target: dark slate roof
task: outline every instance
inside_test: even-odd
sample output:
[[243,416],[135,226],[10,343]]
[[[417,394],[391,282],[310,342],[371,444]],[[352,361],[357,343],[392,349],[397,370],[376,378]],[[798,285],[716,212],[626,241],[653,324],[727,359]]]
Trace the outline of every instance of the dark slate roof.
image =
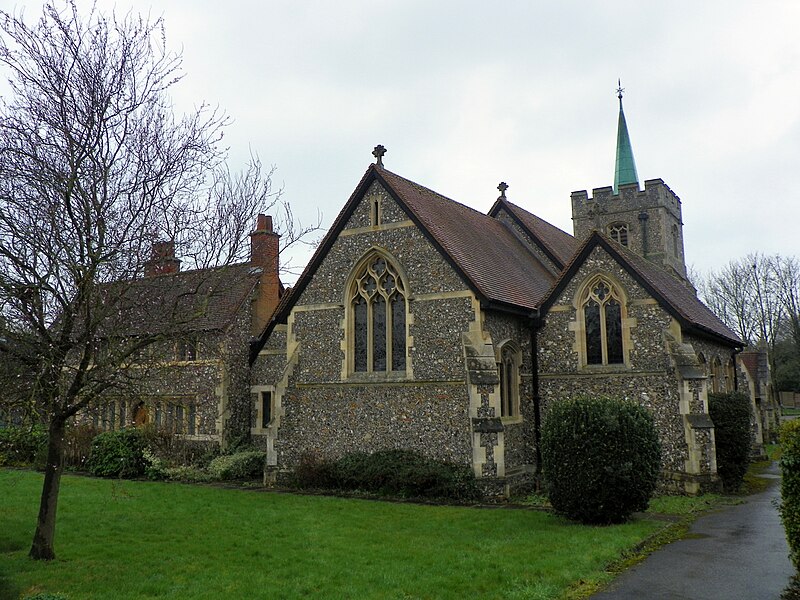
[[581,245],[573,236],[535,215],[503,198],[499,198],[488,214],[494,217],[504,208],[514,219],[534,240],[559,269],[563,269]]
[[606,237],[595,230],[584,243],[564,270],[541,307],[546,310],[556,299],[571,278],[596,246],[601,246],[643,286],[684,328],[706,337],[710,336],[719,341],[733,347],[739,347],[744,345],[735,333],[729,328],[705,305],[687,285],[660,267]]
[[122,308],[114,319],[113,328],[128,335],[177,332],[224,330],[233,322],[240,308],[258,283],[260,270],[246,263],[215,268],[202,269],[145,277],[136,280],[111,284],[107,292],[112,304]]

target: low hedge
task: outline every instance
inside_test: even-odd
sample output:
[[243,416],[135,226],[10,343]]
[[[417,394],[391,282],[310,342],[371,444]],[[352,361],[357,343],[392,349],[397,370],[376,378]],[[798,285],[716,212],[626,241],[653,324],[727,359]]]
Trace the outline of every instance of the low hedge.
[[790,556],[796,569],[800,572],[800,420],[792,420],[784,423],[780,430],[781,454],[780,464],[782,472],[780,513],[790,550]]
[[90,454],[86,464],[87,469],[94,475],[105,477],[135,478],[143,476],[148,465],[144,455],[146,445],[141,433],[136,428],[126,428],[118,430],[104,432],[97,435],[92,441]]
[[462,501],[473,501],[479,499],[481,494],[472,472],[467,466],[437,461],[410,450],[386,449],[371,454],[363,453],[350,453],[335,461],[320,461],[309,455],[303,458],[295,472],[295,482],[298,487],[368,492],[380,495],[410,498],[432,498]]
[[646,509],[657,482],[660,465],[660,445],[653,419],[646,409],[634,403],[603,397],[582,397],[557,401],[549,408],[542,430],[542,459],[549,499],[555,510],[571,519],[589,524],[606,524],[623,522],[634,512]]
[[208,471],[212,477],[219,480],[252,479],[260,477],[263,475],[266,453],[259,451],[245,451],[227,455],[219,456],[211,461],[208,467]]
[[727,394],[709,394],[709,415],[714,425],[717,467],[717,471],[723,485],[724,490],[730,492],[736,491],[741,485],[749,465],[751,449],[751,409],[749,397],[739,391]]

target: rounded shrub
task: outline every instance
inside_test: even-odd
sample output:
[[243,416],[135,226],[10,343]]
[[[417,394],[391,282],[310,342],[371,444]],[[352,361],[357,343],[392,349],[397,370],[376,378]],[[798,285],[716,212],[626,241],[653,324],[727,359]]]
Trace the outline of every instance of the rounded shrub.
[[653,419],[646,409],[634,403],[603,397],[582,397],[555,402],[549,409],[542,430],[542,461],[550,502],[555,510],[571,519],[588,524],[606,524],[623,522],[634,512],[646,509],[657,482],[660,465],[660,444]]
[[717,467],[718,474],[726,491],[736,491],[741,485],[747,470],[750,461],[751,445],[751,412],[750,401],[746,394],[738,392],[728,394],[714,395],[709,394],[709,415],[714,425]]
[[800,420],[792,420],[784,423],[780,430],[781,456],[780,462],[782,474],[781,485],[781,498],[780,513],[790,550],[790,556],[796,569],[800,572]]
[[145,472],[147,465],[144,455],[145,443],[139,431],[134,428],[125,428],[120,430],[103,432],[96,436],[92,442],[90,454],[85,466],[92,474],[104,477],[112,477],[133,478],[142,476]]

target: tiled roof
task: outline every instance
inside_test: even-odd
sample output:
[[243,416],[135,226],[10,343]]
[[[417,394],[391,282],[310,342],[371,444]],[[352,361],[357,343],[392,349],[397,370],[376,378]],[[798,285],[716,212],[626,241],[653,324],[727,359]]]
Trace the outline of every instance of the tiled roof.
[[504,200],[504,204],[512,215],[557,259],[565,266],[557,280],[539,260],[514,234],[510,228],[491,216],[481,213],[374,164],[368,169],[333,224],[291,292],[285,295],[262,334],[252,345],[250,357],[253,361],[275,325],[286,322],[288,315],[372,182],[378,180],[407,212],[423,233],[440,251],[482,301],[523,314],[543,307],[559,287],[565,284],[588,254],[589,245],[601,243],[642,282],[652,295],[663,302],[668,310],[685,324],[735,346],[741,345],[741,341],[686,286],[654,264],[630,252],[596,232],[581,246],[573,237],[516,205]]
[[377,166],[376,172],[431,237],[484,299],[531,310],[535,309],[552,284],[553,277],[534,255],[530,253],[505,225],[493,218],[452,200]]
[[743,341],[715,315],[696,295],[694,291],[675,277],[660,267],[613,241],[608,241],[617,247],[625,256],[634,269],[656,289],[667,303],[689,323],[701,329],[721,337],[737,345],[743,345]]
[[537,216],[505,199],[500,199],[490,212],[492,216],[502,207],[506,208],[539,244],[560,263],[559,267],[563,268],[569,261],[580,246],[580,242],[571,235]]
[[247,299],[259,280],[260,270],[247,263],[216,268],[202,269],[145,277],[132,281],[118,282],[109,286],[108,295],[116,306],[122,307],[112,327],[129,335],[175,332],[222,330],[232,323],[243,303]]

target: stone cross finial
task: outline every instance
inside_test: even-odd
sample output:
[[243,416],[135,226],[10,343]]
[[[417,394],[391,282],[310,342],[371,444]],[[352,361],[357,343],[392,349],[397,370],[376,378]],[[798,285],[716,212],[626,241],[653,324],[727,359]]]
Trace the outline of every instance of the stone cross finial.
[[500,192],[500,195],[498,199],[505,199],[506,197],[506,193],[505,193],[509,186],[506,182],[500,182],[500,183],[497,188]]
[[374,149],[372,153],[376,160],[376,165],[383,167],[383,157],[386,152],[386,148],[384,146],[379,144]]

